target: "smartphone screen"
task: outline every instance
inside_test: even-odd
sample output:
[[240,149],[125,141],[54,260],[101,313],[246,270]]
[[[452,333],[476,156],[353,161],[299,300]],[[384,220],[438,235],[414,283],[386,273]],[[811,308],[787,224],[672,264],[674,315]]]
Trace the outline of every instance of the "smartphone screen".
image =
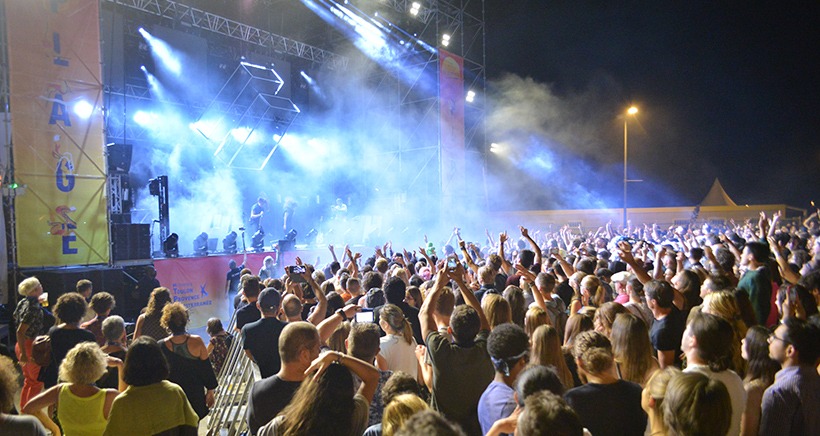
[[360,323],[370,323],[374,322],[374,315],[373,311],[363,311],[361,312],[357,312],[355,315],[355,322]]

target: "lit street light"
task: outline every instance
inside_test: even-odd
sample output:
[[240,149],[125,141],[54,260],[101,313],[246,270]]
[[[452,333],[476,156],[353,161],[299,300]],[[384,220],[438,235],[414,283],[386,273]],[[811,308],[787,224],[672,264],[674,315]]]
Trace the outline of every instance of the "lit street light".
[[638,113],[638,109],[634,106],[630,106],[625,114],[629,115],[624,119],[624,160],[623,183],[623,227],[626,228],[628,219],[627,198],[627,186],[628,182],[633,181],[637,182],[638,180],[629,180],[627,171],[628,153],[628,126],[629,116],[634,116]]

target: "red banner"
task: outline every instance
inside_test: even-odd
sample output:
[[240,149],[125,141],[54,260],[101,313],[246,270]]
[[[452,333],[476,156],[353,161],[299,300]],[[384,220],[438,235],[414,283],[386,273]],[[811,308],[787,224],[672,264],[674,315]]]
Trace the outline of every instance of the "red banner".
[[443,50],[439,49],[439,53],[440,135],[442,191],[445,199],[449,196],[460,195],[464,189],[465,171],[465,130],[464,123],[465,101],[463,58]]

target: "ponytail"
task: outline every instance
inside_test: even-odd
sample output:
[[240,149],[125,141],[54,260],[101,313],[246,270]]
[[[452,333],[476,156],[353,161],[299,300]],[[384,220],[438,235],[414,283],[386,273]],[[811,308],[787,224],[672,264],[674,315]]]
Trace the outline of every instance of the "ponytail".
[[412,327],[408,319],[405,317],[404,319],[402,333],[405,340],[408,344],[412,344],[413,342],[413,334]]

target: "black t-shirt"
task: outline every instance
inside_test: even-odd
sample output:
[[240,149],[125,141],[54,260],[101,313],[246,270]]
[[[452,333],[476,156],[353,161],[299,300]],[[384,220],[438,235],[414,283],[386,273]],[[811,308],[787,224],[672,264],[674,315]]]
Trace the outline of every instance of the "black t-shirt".
[[609,435],[631,435],[640,436],[645,433],[647,422],[647,416],[641,407],[641,396],[642,390],[639,384],[620,380],[612,384],[597,384],[591,383],[568,390],[564,396],[566,401],[579,415],[582,425],[590,431],[594,436]]
[[52,363],[41,371],[39,380],[44,382],[46,387],[50,387],[56,385],[59,366],[69,351],[76,345],[83,342],[96,342],[96,338],[92,332],[81,328],[76,329],[60,328],[55,326],[50,329],[48,334],[51,338],[52,356]]
[[247,324],[257,321],[261,318],[261,314],[258,309],[255,302],[249,303],[237,309],[236,314],[236,328],[240,330]]
[[269,377],[279,372],[281,366],[280,355],[278,349],[279,337],[286,324],[274,318],[264,318],[245,325],[242,329],[242,335],[244,339],[243,349],[248,350],[259,367],[262,378]]
[[650,336],[651,342],[656,351],[674,351],[675,361],[675,366],[681,367],[681,362],[680,357],[682,353],[681,348],[681,342],[685,326],[686,318],[683,312],[673,305],[672,310],[667,316],[662,319],[654,321],[650,331]]
[[555,289],[555,293],[565,302],[570,302],[574,294],[574,290],[569,284],[568,279],[558,284]]
[[254,436],[260,428],[276,417],[278,413],[288,405],[301,382],[284,381],[275,374],[274,376],[255,382],[248,397],[247,410],[247,419],[250,432]]
[[226,279],[229,283],[229,293],[234,293],[238,292],[239,281],[240,279],[240,274],[245,264],[235,267],[237,268],[230,269],[226,275]]

